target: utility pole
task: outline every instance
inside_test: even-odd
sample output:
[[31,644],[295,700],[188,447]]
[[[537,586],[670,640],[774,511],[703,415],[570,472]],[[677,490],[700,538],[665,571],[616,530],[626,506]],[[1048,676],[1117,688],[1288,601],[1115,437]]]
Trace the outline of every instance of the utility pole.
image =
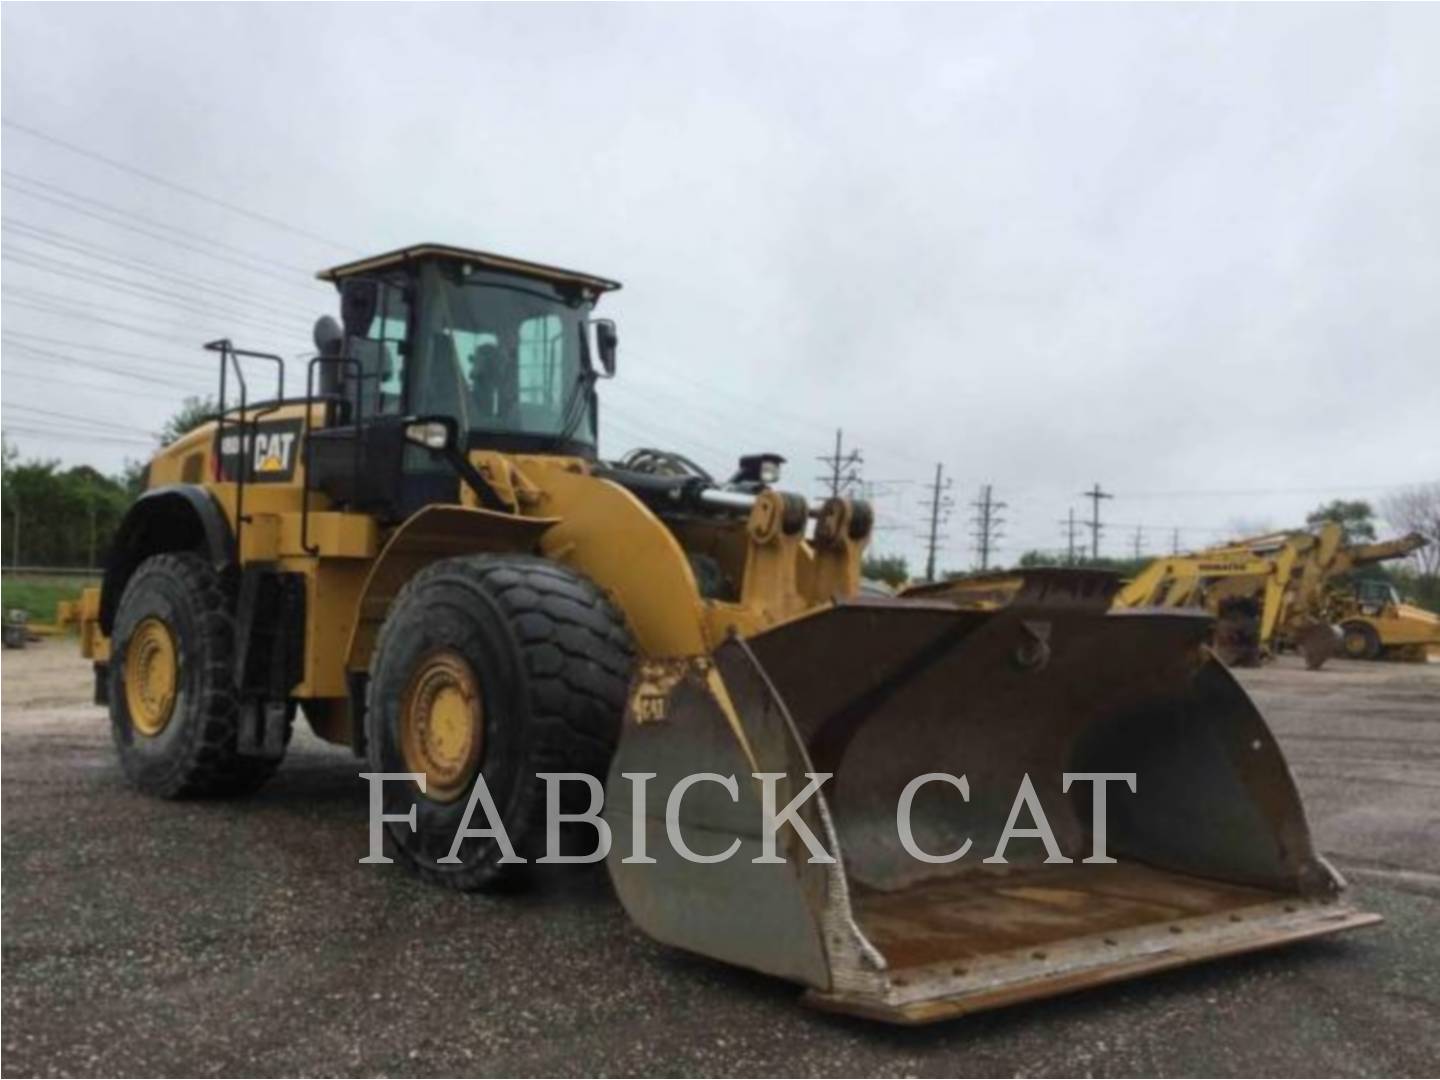
[[1137,525],[1135,531],[1134,537],[1133,556],[1136,560],[1141,559],[1141,554],[1143,539],[1143,526]]
[[835,449],[833,455],[822,455],[817,459],[827,467],[827,473],[816,479],[827,487],[831,497],[838,497],[845,494],[848,490],[861,484],[860,466],[864,464],[860,450],[843,451],[843,431],[837,428],[835,439]]
[[948,515],[952,502],[947,493],[952,482],[943,478],[943,465],[937,462],[934,483],[928,486],[931,493],[929,513],[929,522],[926,569],[926,581],[934,581],[935,577],[937,549],[943,537],[940,532],[941,523]]
[[1073,566],[1076,562],[1076,540],[1078,524],[1076,520],[1074,508],[1070,507],[1066,519],[1059,522],[1065,529],[1067,541],[1067,565]]
[[1178,555],[1180,551],[1180,531],[1177,526],[1172,533],[1172,555]]
[[975,508],[976,513],[972,520],[975,526],[974,534],[979,554],[980,564],[979,569],[983,571],[988,569],[990,556],[1001,534],[999,527],[1005,520],[998,514],[1007,504],[993,499],[992,485],[987,484],[982,486],[978,498],[970,504]]
[[1104,493],[1097,481],[1091,490],[1081,493],[1083,497],[1089,498],[1092,502],[1092,516],[1088,526],[1092,532],[1091,555],[1092,561],[1098,560],[1098,543],[1102,528],[1100,518],[1100,503],[1102,499],[1110,499],[1114,497],[1111,493]]

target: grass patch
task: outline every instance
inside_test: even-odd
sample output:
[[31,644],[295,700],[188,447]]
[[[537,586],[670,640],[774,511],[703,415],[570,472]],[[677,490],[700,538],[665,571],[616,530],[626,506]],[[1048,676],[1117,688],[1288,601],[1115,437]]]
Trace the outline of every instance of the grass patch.
[[75,576],[13,575],[0,575],[0,606],[6,611],[18,607],[27,611],[32,622],[54,622],[57,605],[62,600],[78,600],[83,588],[99,585],[100,579],[98,575],[94,578]]

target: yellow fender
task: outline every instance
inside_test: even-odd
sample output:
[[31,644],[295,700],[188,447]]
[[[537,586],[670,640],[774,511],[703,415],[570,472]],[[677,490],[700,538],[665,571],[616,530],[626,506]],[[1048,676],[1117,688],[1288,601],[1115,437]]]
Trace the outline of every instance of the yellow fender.
[[377,633],[394,598],[415,573],[437,559],[483,552],[534,552],[542,536],[558,523],[554,518],[524,517],[452,505],[434,505],[418,511],[395,530],[369,571],[361,591],[346,649],[346,669],[354,672],[367,668]]

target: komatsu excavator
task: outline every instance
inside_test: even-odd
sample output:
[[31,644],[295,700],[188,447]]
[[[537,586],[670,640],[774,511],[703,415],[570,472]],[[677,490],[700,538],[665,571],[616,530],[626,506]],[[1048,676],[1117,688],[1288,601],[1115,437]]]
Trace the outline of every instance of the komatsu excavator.
[[1426,645],[1440,645],[1440,618],[1394,599],[1375,595],[1373,586],[1346,582],[1349,575],[1357,569],[1404,557],[1427,544],[1419,533],[1368,544],[1349,544],[1339,522],[1324,522],[1315,531],[1301,530],[1254,537],[1198,552],[1157,559],[1121,589],[1116,598],[1117,607],[1205,608],[1217,617],[1215,649],[1229,665],[1250,666],[1284,648],[1294,648],[1304,656],[1308,668],[1318,668],[1341,648],[1354,659],[1373,659],[1408,651],[1423,656]]

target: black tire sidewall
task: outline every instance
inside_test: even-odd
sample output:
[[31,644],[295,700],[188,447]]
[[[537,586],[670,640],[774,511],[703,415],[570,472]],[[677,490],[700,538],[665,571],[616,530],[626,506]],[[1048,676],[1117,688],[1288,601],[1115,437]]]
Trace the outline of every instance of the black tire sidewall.
[[[131,578],[121,599],[111,640],[112,650],[108,673],[111,728],[124,773],[142,791],[164,795],[176,794],[187,784],[202,742],[211,688],[205,683],[217,649],[225,647],[215,636],[224,630],[207,617],[194,583],[175,571],[175,557],[161,556],[146,561]],[[128,710],[125,663],[132,635],[141,622],[150,616],[162,620],[174,639],[178,671],[176,698],[168,724],[154,736],[145,736],[135,729]]]
[[[499,814],[500,822],[518,853],[531,812],[527,799],[533,794],[524,774],[533,768],[529,753],[530,705],[522,658],[504,611],[482,585],[461,573],[424,574],[396,601],[377,646],[367,714],[368,758],[372,772],[409,772],[399,740],[401,710],[406,689],[420,662],[439,649],[454,651],[469,665],[479,686],[483,709],[483,754],[479,770]],[[429,876],[483,879],[492,875],[503,852],[492,838],[467,838],[460,847],[458,864],[437,861],[449,854],[473,792],[473,784],[451,802],[439,802],[425,796],[413,782],[385,781],[383,802],[385,814],[417,813],[414,832],[405,821],[387,823],[393,847]],[[477,804],[468,826],[475,829],[488,828],[484,807]]]
[[[1369,625],[1362,623],[1349,623],[1342,626],[1344,653],[1350,659],[1372,660],[1377,658],[1381,651],[1378,635]],[[1364,641],[1364,649],[1358,654],[1352,651],[1349,646],[1352,636]]]

